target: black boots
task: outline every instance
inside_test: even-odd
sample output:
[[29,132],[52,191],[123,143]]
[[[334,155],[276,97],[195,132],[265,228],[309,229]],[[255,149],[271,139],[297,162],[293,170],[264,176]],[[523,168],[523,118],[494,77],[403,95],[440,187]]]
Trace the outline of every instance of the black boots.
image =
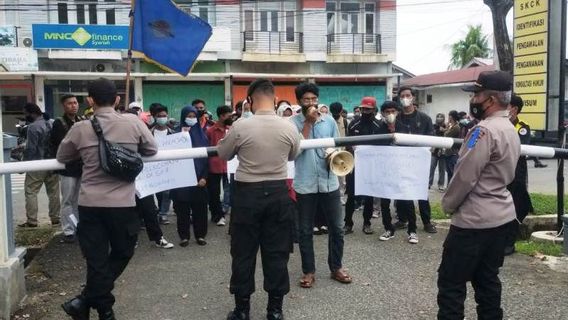
[[228,314],[227,320],[249,320],[250,304],[250,297],[240,297],[235,295],[235,309]]
[[74,320],[89,320],[90,307],[88,306],[86,302],[81,296],[78,296],[62,304],[62,307],[67,314]]
[[99,320],[116,320],[114,313],[112,309],[104,311],[102,310],[98,310],[99,316]]
[[266,315],[267,320],[283,320],[284,318],[282,309],[283,301],[283,296],[281,296],[269,295],[269,297],[267,309],[267,317]]

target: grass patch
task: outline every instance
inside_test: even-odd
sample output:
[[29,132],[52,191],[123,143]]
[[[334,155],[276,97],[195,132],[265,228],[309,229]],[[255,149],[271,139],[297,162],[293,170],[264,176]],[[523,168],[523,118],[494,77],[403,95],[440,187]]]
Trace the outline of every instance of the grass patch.
[[432,219],[437,220],[445,219],[449,219],[451,217],[450,216],[445,214],[442,209],[441,204],[438,202],[431,202],[431,209]]
[[[556,195],[552,195],[536,193],[530,193],[531,200],[534,208],[534,215],[538,215],[557,214],[557,210],[556,206],[557,204],[557,199]],[[568,197],[565,196],[564,201],[564,207],[568,209]]]
[[42,246],[48,242],[53,238],[55,231],[52,227],[39,227],[35,228],[16,228],[15,233],[15,242],[17,246],[31,247],[36,246]]
[[559,257],[563,255],[563,245],[559,244],[548,243],[528,241],[517,241],[515,246],[518,253],[520,253],[531,256],[536,256],[540,254]]

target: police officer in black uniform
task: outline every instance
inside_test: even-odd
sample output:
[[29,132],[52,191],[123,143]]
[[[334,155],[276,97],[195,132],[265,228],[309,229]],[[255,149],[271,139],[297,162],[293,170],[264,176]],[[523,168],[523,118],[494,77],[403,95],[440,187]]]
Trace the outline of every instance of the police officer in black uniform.
[[[515,177],[512,183],[507,186],[507,189],[511,192],[513,199],[518,223],[521,224],[528,213],[534,211],[527,187],[528,181],[527,156],[521,155],[518,160],[515,172]],[[530,144],[530,139],[531,135],[530,128],[527,124],[519,120],[517,115],[521,113],[524,104],[522,98],[514,94],[513,94],[508,108],[510,120],[515,127],[520,139],[521,144]],[[515,253],[515,241],[520,230],[518,229],[512,229],[513,231],[507,241],[507,244],[505,248],[505,255],[509,255]]]
[[[381,126],[380,121],[375,118],[377,107],[376,99],[373,97],[363,97],[360,107],[362,116],[356,119],[348,126],[347,135],[352,136],[367,135],[378,134]],[[345,225],[344,229],[346,234],[353,233],[353,219],[352,219],[355,208],[355,193],[354,172],[352,172],[346,176],[346,192],[348,197],[345,206]],[[363,214],[364,219],[363,232],[366,234],[373,234],[373,230],[371,228],[371,221],[373,210],[373,202],[374,198],[369,196],[364,196],[362,197],[364,205]],[[353,148],[348,146],[347,150],[353,153]]]

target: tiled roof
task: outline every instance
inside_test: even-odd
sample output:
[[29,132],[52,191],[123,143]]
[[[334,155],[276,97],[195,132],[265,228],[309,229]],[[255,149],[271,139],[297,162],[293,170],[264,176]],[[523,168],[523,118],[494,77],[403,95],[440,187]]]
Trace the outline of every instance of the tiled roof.
[[479,73],[486,71],[496,70],[492,64],[487,66],[482,66],[463,69],[449,71],[429,74],[422,75],[406,80],[400,85],[414,87],[424,87],[449,84],[456,84],[473,82],[477,80]]

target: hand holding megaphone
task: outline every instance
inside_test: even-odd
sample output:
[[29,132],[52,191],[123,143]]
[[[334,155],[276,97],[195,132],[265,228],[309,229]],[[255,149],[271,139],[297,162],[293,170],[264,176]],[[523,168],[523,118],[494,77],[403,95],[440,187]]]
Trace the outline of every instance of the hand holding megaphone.
[[354,158],[352,154],[346,151],[340,151],[329,147],[326,151],[326,158],[329,164],[331,171],[336,175],[341,177],[347,175],[353,170],[354,166]]

